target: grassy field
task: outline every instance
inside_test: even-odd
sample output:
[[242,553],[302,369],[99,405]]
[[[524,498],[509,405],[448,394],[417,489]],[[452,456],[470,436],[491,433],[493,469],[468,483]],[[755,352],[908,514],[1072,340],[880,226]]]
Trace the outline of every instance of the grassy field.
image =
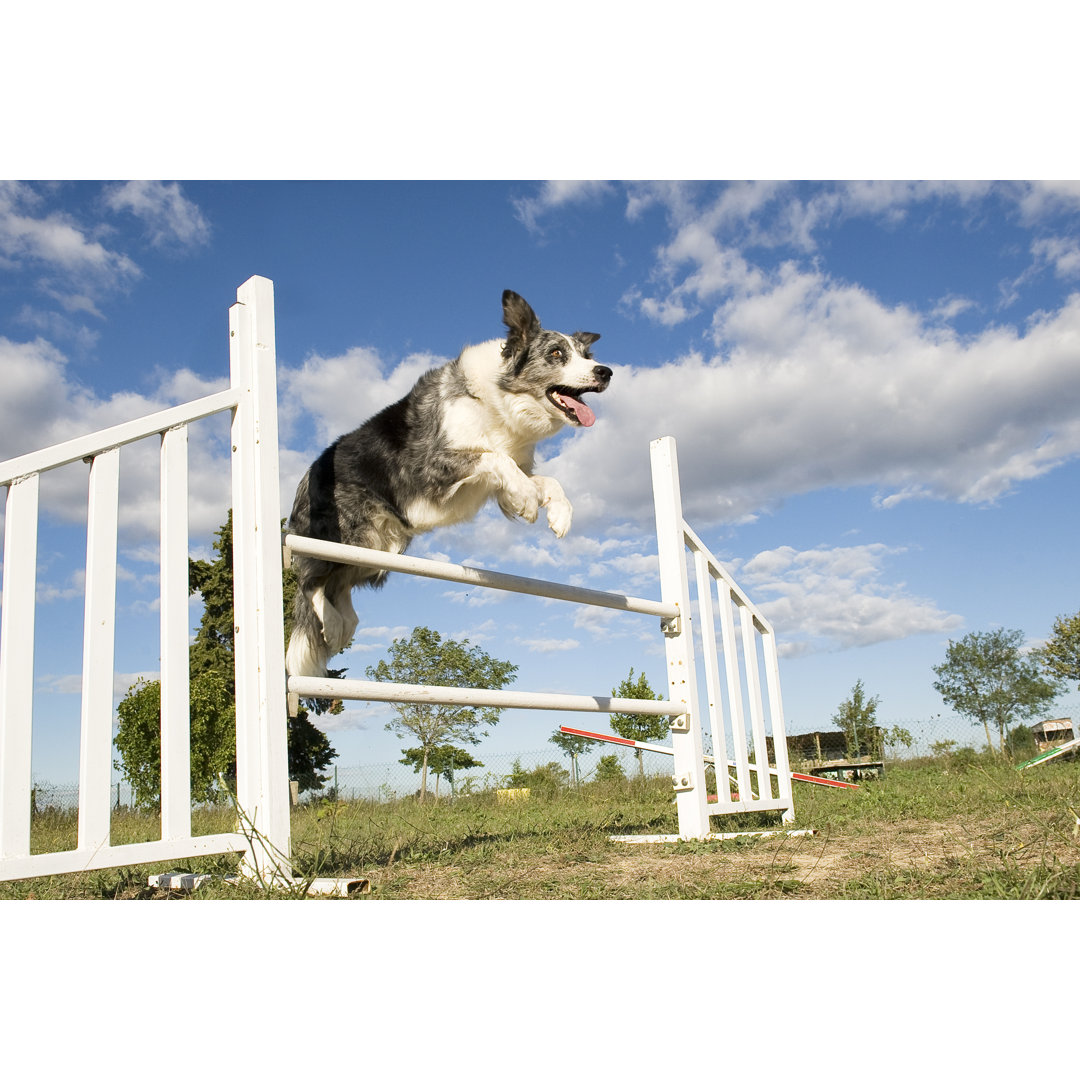
[[[313,877],[364,877],[372,884],[366,899],[485,898],[524,899],[771,899],[1080,898],[1080,762],[1053,762],[1018,774],[1011,765],[982,756],[965,762],[938,759],[890,765],[884,777],[851,791],[796,784],[796,828],[816,830],[815,834],[657,845],[611,843],[611,834],[675,832],[677,820],[668,782],[658,780],[585,786],[581,791],[536,791],[526,800],[501,805],[490,792],[450,801],[316,803],[298,808],[293,815],[293,862],[298,872]],[[0,884],[0,898],[154,899],[180,896],[146,886],[148,874],[179,870],[226,874],[236,867],[235,857],[211,857],[177,865],[148,865]],[[34,817],[33,851],[74,847],[76,822],[73,813],[51,812]],[[157,816],[120,810],[113,817],[113,844],[154,838],[158,829]],[[267,895],[254,885],[220,882],[202,886],[191,899],[256,898]],[[195,831],[208,832],[231,828],[231,810],[198,811]],[[776,827],[775,815],[722,828]]]

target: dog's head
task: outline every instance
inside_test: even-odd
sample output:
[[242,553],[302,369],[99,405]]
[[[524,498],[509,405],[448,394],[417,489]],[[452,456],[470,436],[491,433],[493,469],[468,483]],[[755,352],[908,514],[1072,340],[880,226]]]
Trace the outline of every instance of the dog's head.
[[595,423],[595,414],[581,399],[583,394],[591,392],[599,393],[606,389],[612,376],[611,368],[594,363],[589,347],[601,337],[598,333],[578,332],[570,335],[544,330],[530,305],[514,291],[507,290],[502,294],[503,320],[509,331],[502,351],[503,369],[499,386],[512,393],[528,393],[545,402],[553,414],[567,424],[588,427]]

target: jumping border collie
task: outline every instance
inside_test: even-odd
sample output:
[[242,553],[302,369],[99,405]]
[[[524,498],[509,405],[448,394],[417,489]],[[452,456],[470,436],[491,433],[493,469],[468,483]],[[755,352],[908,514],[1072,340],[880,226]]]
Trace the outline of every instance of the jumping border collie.
[[[332,444],[316,459],[298,485],[289,523],[290,533],[401,554],[415,535],[471,519],[492,496],[507,516],[536,522],[540,506],[546,509],[548,526],[561,539],[570,529],[573,509],[557,480],[532,474],[536,444],[567,426],[592,427],[596,417],[581,396],[607,389],[613,371],[595,363],[589,348],[601,335],[584,331],[568,335],[543,329],[530,304],[510,289],[501,296],[507,337],[467,347],[455,360],[423,374],[407,395]],[[381,586],[387,573],[373,569],[341,565],[293,553],[298,582],[286,667],[290,675],[325,677],[328,659],[348,646],[358,622],[350,596],[355,585]]]

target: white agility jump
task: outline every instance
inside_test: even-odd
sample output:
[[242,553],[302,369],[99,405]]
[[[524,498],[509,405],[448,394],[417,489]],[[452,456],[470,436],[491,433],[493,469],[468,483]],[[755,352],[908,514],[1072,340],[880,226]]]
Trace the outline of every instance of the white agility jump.
[[[0,880],[242,851],[244,872],[268,881],[291,879],[286,695],[389,701],[423,701],[562,711],[642,713],[671,716],[673,779],[681,839],[709,837],[711,817],[754,810],[778,811],[787,823],[794,815],[773,629],[683,520],[674,439],[661,437],[650,446],[662,599],[652,600],[291,536],[284,538],[284,559],[295,553],[658,617],[666,646],[668,693],[662,701],[392,684],[354,680],[285,679],[273,283],[255,276],[241,286],[229,314],[231,386],[225,391],[0,464],[0,485],[7,487],[0,631]],[[188,657],[188,425],[222,412],[231,412],[237,762],[237,803],[250,826],[211,836],[191,836]],[[31,853],[31,747],[39,476],[49,470],[81,461],[88,462],[88,509],[77,848],[71,851]],[[136,844],[111,845],[110,822],[117,535],[120,447],[142,439],[159,439],[161,479],[161,839]],[[757,792],[733,802],[727,783],[720,783],[715,804],[708,803],[697,660],[700,650],[713,751],[734,763],[740,792],[751,793],[750,774],[756,772]],[[776,769],[770,771],[766,749],[767,726],[776,751]],[[695,568],[697,605],[690,596],[688,560]],[[348,883],[328,882],[326,890],[344,892]]]
[[[0,641],[0,881],[226,852],[245,852],[245,870],[268,880],[288,871],[289,819],[279,536],[280,526],[273,286],[266,278],[252,278],[241,287],[229,312],[230,389],[0,464],[0,485],[7,486]],[[191,835],[188,657],[188,425],[227,410],[231,415],[237,743],[237,801],[257,830],[198,836]],[[43,472],[81,461],[89,464],[77,848],[65,852],[30,853],[33,643],[39,478]],[[161,509],[161,839],[113,847],[110,836],[116,573],[120,447],[147,438],[160,441]]]

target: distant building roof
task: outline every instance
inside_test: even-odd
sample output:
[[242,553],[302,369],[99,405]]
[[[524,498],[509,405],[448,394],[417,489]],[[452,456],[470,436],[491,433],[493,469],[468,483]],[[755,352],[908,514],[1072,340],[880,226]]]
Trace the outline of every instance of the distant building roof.
[[1033,733],[1038,734],[1047,733],[1053,731],[1072,731],[1072,722],[1070,718],[1058,718],[1045,720],[1033,725],[1031,729]]

